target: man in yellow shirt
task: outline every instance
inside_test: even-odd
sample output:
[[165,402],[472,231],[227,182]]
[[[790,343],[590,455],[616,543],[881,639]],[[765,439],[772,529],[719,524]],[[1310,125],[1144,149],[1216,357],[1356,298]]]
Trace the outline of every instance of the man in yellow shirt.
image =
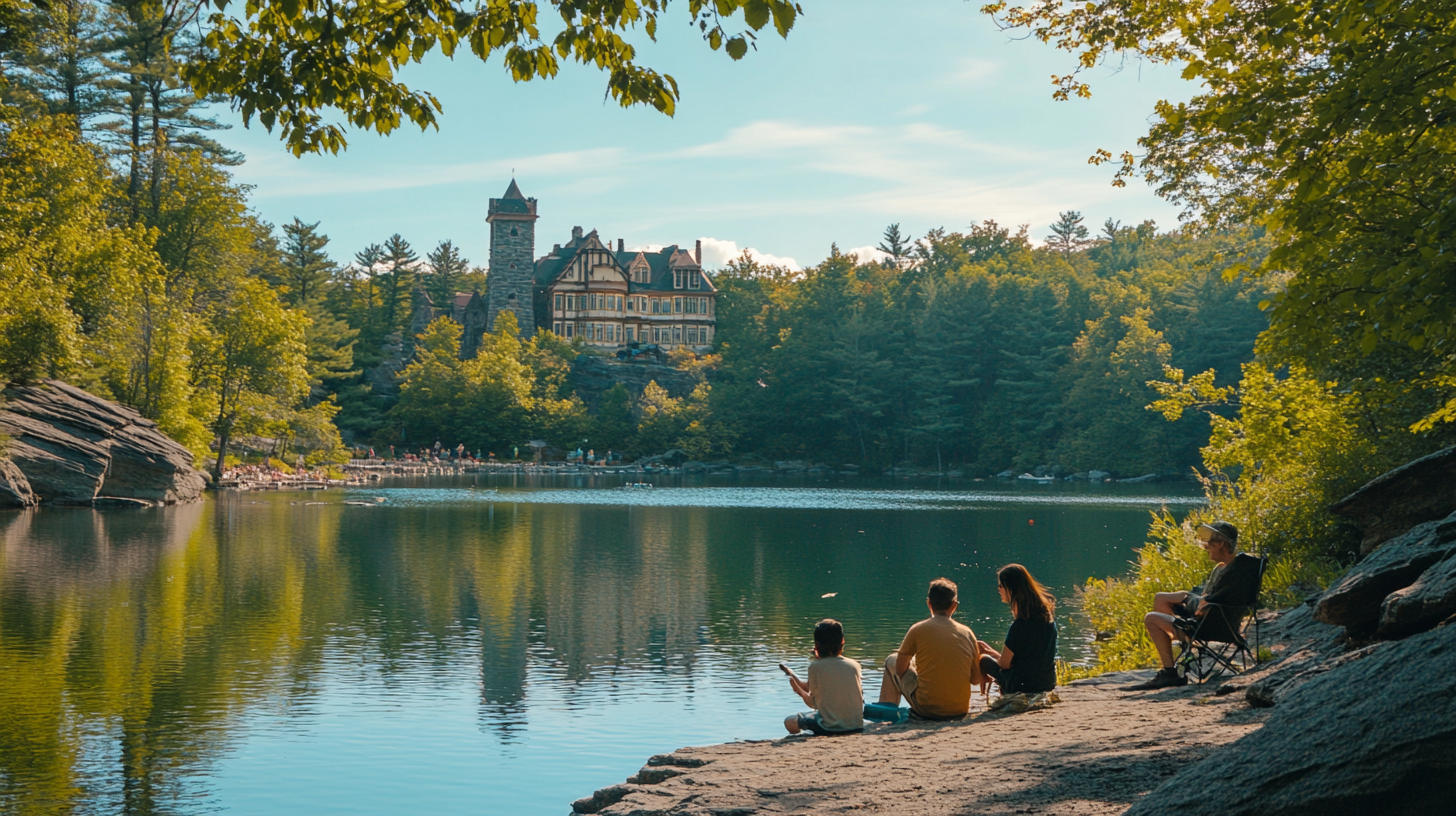
[[972,688],[981,685],[980,655],[976,637],[971,629],[953,620],[952,616],[958,606],[956,584],[944,577],[931,582],[927,595],[930,617],[913,625],[906,634],[898,650],[887,657],[879,701],[898,705],[902,696],[915,714],[926,719],[955,719],[968,714]]

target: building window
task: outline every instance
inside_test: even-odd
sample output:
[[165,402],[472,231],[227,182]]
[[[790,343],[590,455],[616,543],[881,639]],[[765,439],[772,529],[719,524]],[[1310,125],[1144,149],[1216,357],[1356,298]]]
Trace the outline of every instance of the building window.
[[683,288],[683,279],[682,281],[683,273],[679,270],[674,270],[674,288],[679,289]]
[[682,327],[673,327],[673,342],[681,342],[682,338]]
[[655,298],[651,300],[651,313],[656,314],[660,313],[660,299],[655,299]]
[[565,335],[566,338],[571,338],[573,335],[573,323],[564,323]]
[[687,332],[687,342],[692,345],[696,345],[698,342],[698,331],[696,327],[688,327]]
[[625,340],[628,342],[632,342],[634,338],[633,336],[634,334],[633,327],[629,326],[625,328]]
[[687,314],[697,314],[697,298],[688,298],[685,305]]
[[673,298],[673,312],[679,314],[683,313],[683,298]]
[[660,330],[656,327],[652,327],[652,338],[653,342],[660,342]]
[[696,272],[689,272],[689,288],[694,289],[700,289],[700,273]]
[[556,335],[561,336],[563,332],[562,325],[560,322],[555,322],[553,325],[553,330]]
[[555,307],[554,307],[557,312],[561,311],[563,306],[563,296],[560,294],[556,294],[554,298]]
[[603,324],[596,324],[595,329],[595,339],[599,341],[603,339]]

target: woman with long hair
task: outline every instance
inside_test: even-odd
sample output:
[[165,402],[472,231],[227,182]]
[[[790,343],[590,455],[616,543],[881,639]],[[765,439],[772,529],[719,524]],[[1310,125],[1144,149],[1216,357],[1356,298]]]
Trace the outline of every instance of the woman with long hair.
[[1010,604],[1013,620],[1005,639],[1004,648],[998,651],[983,642],[977,643],[982,653],[981,664],[982,674],[996,679],[1002,694],[1045,692],[1056,687],[1055,661],[1056,657],[1057,629],[1053,616],[1055,600],[1047,589],[1033,578],[1024,565],[1010,564],[998,571],[997,580],[1001,601]]

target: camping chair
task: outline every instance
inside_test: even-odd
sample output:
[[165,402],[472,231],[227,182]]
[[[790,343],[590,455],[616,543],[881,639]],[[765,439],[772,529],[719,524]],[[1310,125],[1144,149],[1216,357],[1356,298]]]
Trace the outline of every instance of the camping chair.
[[[1259,625],[1257,614],[1263,579],[1268,563],[1268,556],[1259,556],[1258,577],[1252,597],[1244,604],[1202,603],[1199,608],[1208,608],[1206,613],[1196,618],[1184,618],[1174,621],[1184,648],[1178,661],[1185,675],[1202,684],[1210,677],[1225,670],[1234,674],[1246,671],[1257,662]],[[1254,637],[1252,648],[1244,632],[1251,617]]]

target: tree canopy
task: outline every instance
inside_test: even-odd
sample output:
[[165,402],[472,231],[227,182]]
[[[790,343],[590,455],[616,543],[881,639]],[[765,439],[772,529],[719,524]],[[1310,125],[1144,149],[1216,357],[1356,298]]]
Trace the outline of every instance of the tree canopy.
[[[1424,381],[1450,392],[1456,343],[1456,189],[1456,61],[1456,0],[1302,0],[1274,3],[1215,0],[1111,0],[1099,3],[1043,3],[1014,8],[1004,1],[983,7],[1005,24],[1076,54],[1078,69],[1055,79],[1059,98],[1091,94],[1080,71],[1120,55],[1183,65],[1183,76],[1203,87],[1188,103],[1160,102],[1139,156],[1124,151],[1117,181],[1140,174],[1208,226],[1257,223],[1270,227],[1274,243],[1258,272],[1282,282],[1267,300],[1273,326],[1262,342],[1271,353],[1327,366],[1380,353],[1384,343],[1407,347],[1426,359]],[[1456,420],[1455,399],[1432,417]],[[1093,160],[1112,159],[1104,149]]]
[[[396,76],[401,69],[436,51],[450,58],[463,49],[484,62],[496,56],[515,82],[554,77],[567,59],[607,73],[607,94],[623,106],[644,104],[672,116],[681,93],[674,77],[643,64],[626,35],[638,28],[655,42],[669,0],[565,0],[471,3],[437,0],[402,3],[334,3],[329,0],[251,0],[240,8],[227,0],[211,0],[217,9],[204,40],[209,50],[190,66],[187,75],[200,93],[226,95],[249,122],[256,116],[270,132],[275,126],[293,153],[337,151],[347,146],[343,126],[325,120],[327,109],[338,111],[349,125],[386,134],[408,121],[424,129],[436,125],[442,104],[431,93],[406,87]],[[708,46],[736,60],[744,58],[759,32],[768,27],[786,38],[802,10],[798,3],[775,0],[679,0]]]

